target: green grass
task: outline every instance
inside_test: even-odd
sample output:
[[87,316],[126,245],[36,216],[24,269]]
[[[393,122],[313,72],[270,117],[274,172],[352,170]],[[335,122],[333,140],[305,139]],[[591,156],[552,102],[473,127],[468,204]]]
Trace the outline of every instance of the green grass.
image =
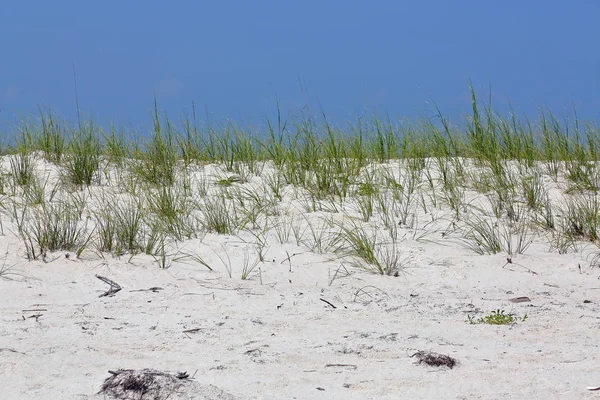
[[514,324],[518,322],[524,322],[528,318],[527,314],[520,318],[512,313],[506,313],[505,310],[499,309],[493,311],[489,314],[479,318],[469,315],[468,318],[468,322],[471,324],[478,324],[501,325],[510,325]]
[[133,154],[134,158],[131,168],[144,182],[154,186],[172,186],[175,182],[177,161],[179,156],[176,141],[176,134],[175,129],[168,118],[161,119],[158,107],[155,100],[153,120],[153,131],[150,139],[143,148],[138,147],[134,148]]
[[229,260],[222,265],[245,264],[244,278],[255,277],[271,241],[334,257],[335,261],[380,275],[398,275],[410,261],[401,249],[403,240],[461,241],[473,254],[523,254],[534,241],[546,243],[550,251],[576,252],[586,245],[600,245],[600,203],[597,199],[600,183],[600,131],[596,125],[541,112],[536,119],[519,118],[516,112],[501,116],[471,90],[471,113],[464,121],[450,122],[437,107],[434,119],[398,123],[372,116],[337,126],[323,114],[315,116],[303,112],[286,117],[278,105],[276,120],[266,120],[263,126],[244,128],[230,121],[222,124],[197,121],[195,109],[178,124],[163,114],[155,100],[148,140],[111,126],[108,133],[91,121],[78,123],[76,128],[50,111],[41,111],[37,121],[22,121],[13,147],[5,147],[1,173],[2,221],[14,224],[30,260],[49,252],[68,249],[79,254],[92,248],[99,254],[151,254],[162,267],[169,265],[173,249],[181,242],[209,234],[239,236],[242,243],[255,248],[258,261]]
[[339,244],[335,251],[342,257],[350,259],[350,264],[357,268],[382,275],[398,276],[403,266],[403,262],[397,241],[388,242],[382,240],[375,230],[371,232],[366,226],[353,223],[346,226],[341,225],[336,242]]
[[164,230],[166,234],[171,236],[177,240],[182,240],[185,238],[189,238],[194,234],[195,228],[195,220],[191,211],[193,207],[192,201],[185,188],[177,184],[172,186],[163,186],[148,192],[146,201],[148,210],[153,213],[155,224],[162,226],[161,230]]
[[239,220],[234,210],[232,203],[226,197],[224,192],[213,197],[206,197],[202,203],[199,203],[199,207],[203,215],[201,223],[207,232],[213,232],[219,234],[234,234],[241,228]]
[[94,130],[94,126],[91,121],[89,125],[83,126],[78,130],[74,131],[71,140],[68,144],[68,153],[65,164],[65,175],[69,182],[77,186],[90,186],[97,176],[100,162],[100,155],[101,149],[99,136]]
[[57,199],[46,202],[40,208],[30,209],[28,215],[24,216],[28,220],[22,226],[20,234],[25,246],[27,258],[31,260],[46,257],[46,253],[60,250],[73,251],[78,257],[90,243],[91,235],[86,218],[82,218],[86,199],[76,195],[70,195],[63,199]]
[[67,145],[66,133],[60,118],[50,111],[46,111],[40,110],[40,125],[36,128],[36,132],[33,136],[36,148],[42,151],[47,161],[58,164],[62,161]]
[[95,211],[94,215],[96,222],[96,238],[95,242],[96,248],[100,253],[105,252],[120,255],[127,253],[134,254],[143,251],[143,246],[142,237],[144,229],[144,223],[143,219],[144,213],[143,209],[139,201],[123,199],[119,199],[115,197],[110,198],[104,199],[99,209]]

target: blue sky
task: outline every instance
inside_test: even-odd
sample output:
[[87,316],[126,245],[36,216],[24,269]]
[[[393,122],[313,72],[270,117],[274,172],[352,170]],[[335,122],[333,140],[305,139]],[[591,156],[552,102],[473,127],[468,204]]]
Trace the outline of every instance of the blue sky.
[[257,124],[274,112],[277,97],[284,112],[308,105],[312,113],[324,112],[339,125],[368,111],[388,115],[394,119],[433,116],[432,100],[457,123],[469,109],[469,79],[483,98],[491,85],[494,104],[502,111],[511,103],[516,112],[534,117],[539,106],[545,107],[560,115],[574,105],[581,119],[600,120],[600,55],[598,51],[600,2],[590,1],[414,1],[292,0],[216,1],[54,1],[5,1],[0,7],[0,134],[22,117],[34,115],[38,106],[48,106],[73,121],[76,115],[73,74],[75,64],[80,105],[83,113],[98,122],[143,130],[150,126],[154,91],[161,109],[173,119],[181,118],[194,101],[201,120],[208,115],[214,120],[232,119],[244,125]]

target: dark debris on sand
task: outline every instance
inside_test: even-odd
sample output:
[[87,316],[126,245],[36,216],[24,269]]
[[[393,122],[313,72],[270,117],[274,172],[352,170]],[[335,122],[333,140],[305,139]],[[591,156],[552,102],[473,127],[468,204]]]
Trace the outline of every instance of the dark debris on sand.
[[179,373],[175,374],[149,369],[136,370],[126,369],[120,369],[116,371],[108,371],[112,375],[106,379],[103,384],[99,394],[103,394],[119,400],[140,399],[145,399],[160,400],[169,398],[181,388],[189,377],[187,373]]
[[109,371],[110,375],[104,382],[100,391],[95,398],[106,400],[220,400],[236,400],[234,396],[213,385],[196,382],[186,372],[173,373],[150,369],[135,370],[129,369],[121,369],[114,371]]
[[457,361],[453,358],[449,356],[433,352],[423,351],[419,351],[410,357],[418,357],[418,364],[424,363],[430,366],[440,367],[441,366],[446,366],[452,369],[456,365]]

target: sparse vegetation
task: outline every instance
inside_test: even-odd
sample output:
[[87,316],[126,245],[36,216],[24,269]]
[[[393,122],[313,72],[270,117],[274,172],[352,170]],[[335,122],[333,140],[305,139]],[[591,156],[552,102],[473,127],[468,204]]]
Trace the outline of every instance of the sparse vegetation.
[[506,313],[505,310],[499,309],[493,311],[489,314],[479,318],[475,318],[474,316],[470,315],[468,317],[468,322],[472,324],[479,324],[502,325],[509,325],[514,324],[518,322],[523,322],[528,318],[527,313],[522,317],[518,317],[512,313]]
[[[194,114],[179,127],[161,113],[155,101],[149,141],[135,140],[133,135],[111,128],[108,134],[92,123],[79,122],[77,130],[51,112],[41,112],[39,123],[22,122],[14,146],[6,149],[1,178],[3,233],[9,220],[22,240],[25,255],[32,260],[56,250],[73,250],[78,255],[88,250],[115,255],[148,253],[166,267],[170,246],[209,234],[238,236],[245,247],[236,260],[222,259],[229,272],[239,260],[244,280],[256,276],[273,240],[331,258],[334,262],[383,275],[398,275],[411,261],[411,253],[405,249],[404,241],[460,241],[477,255],[504,253],[508,256],[526,253],[533,242],[546,243],[550,252],[578,251],[586,244],[600,245],[600,205],[598,193],[600,131],[593,124],[580,131],[559,120],[546,112],[541,112],[537,122],[521,121],[514,115],[499,116],[472,91],[472,112],[466,123],[454,125],[439,112],[436,118],[416,124],[360,119],[346,130],[334,125],[325,117],[293,116],[285,119],[279,109],[276,121],[267,120],[264,132],[245,130],[232,123],[199,125]],[[258,261],[251,261],[247,249],[255,249]]]

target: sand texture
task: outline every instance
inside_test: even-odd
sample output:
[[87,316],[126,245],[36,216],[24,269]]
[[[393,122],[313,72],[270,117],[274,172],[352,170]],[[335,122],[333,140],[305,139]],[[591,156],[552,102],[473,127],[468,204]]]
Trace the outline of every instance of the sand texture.
[[[600,270],[589,265],[595,245],[584,242],[577,250],[559,254],[540,233],[523,254],[478,254],[465,245],[460,220],[452,230],[453,212],[447,205],[411,208],[419,223],[398,225],[396,252],[402,256],[396,276],[381,275],[360,268],[333,250],[336,243],[330,238],[343,223],[363,224],[356,207],[349,202],[334,210],[306,211],[293,188],[287,186],[277,207],[282,215],[303,225],[304,237],[297,243],[292,232],[287,242],[281,244],[273,228],[260,236],[264,258],[242,279],[244,266],[252,265],[259,252],[257,231],[251,225],[235,234],[206,233],[170,243],[161,269],[161,254],[103,254],[90,247],[77,258],[74,251],[53,251],[29,261],[15,220],[7,210],[2,211],[1,264],[10,267],[0,280],[0,399],[114,399],[100,390],[112,371],[149,369],[190,375],[178,392],[156,394],[154,398],[195,399],[597,399],[599,394],[586,388],[600,385]],[[515,323],[504,325],[468,323],[498,310],[515,315]],[[418,352],[435,352],[456,360],[452,368],[419,362]],[[99,204],[99,193],[117,182],[106,175],[92,188],[83,190],[90,205]],[[58,180],[56,169],[40,160],[37,171]],[[96,276],[116,282],[122,289],[111,295],[101,296],[111,287]],[[246,183],[233,183],[239,187],[261,187],[261,178],[254,176]],[[383,235],[387,235],[376,214],[368,224]],[[548,183],[549,193],[560,204],[560,187]],[[471,204],[484,196],[468,190],[465,195]],[[211,267],[212,271],[195,260],[182,254],[195,254]],[[216,166],[203,167],[202,176],[213,176]],[[320,229],[325,233],[319,247],[313,234]],[[153,398],[135,390],[127,398]],[[89,230],[94,228],[94,214],[89,212]]]

